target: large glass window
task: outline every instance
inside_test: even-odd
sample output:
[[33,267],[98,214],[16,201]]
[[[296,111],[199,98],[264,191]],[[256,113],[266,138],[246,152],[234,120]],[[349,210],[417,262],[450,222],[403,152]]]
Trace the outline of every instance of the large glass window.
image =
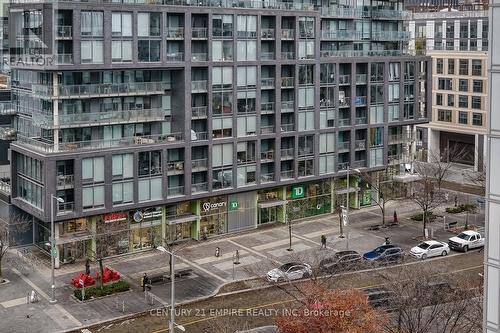
[[103,63],[104,59],[103,58],[103,41],[91,40],[81,40],[81,62],[84,63],[99,63],[97,64]]
[[139,37],[160,37],[161,17],[161,13],[138,13],[137,20],[138,18],[138,24],[137,28]]
[[233,59],[233,42],[231,41],[219,41],[215,40],[213,41],[212,42],[212,60],[215,61],[232,61]]
[[237,18],[237,37],[242,38],[256,38],[257,22],[257,16],[253,15],[239,15]]
[[104,207],[104,186],[103,185],[99,186],[84,187],[82,190],[82,205],[83,209],[101,208]]
[[87,158],[82,160],[82,182],[104,182],[104,157],[96,157],[94,158]]
[[138,40],[138,62],[159,62],[160,60],[161,45],[161,41],[157,40]]
[[133,154],[123,154],[119,155],[113,155],[112,160],[112,171],[113,179],[132,178],[133,176]]
[[81,11],[81,36],[92,37],[103,37],[103,12],[95,11]]
[[215,37],[232,37],[233,35],[233,16],[231,15],[213,15],[212,18],[212,35]]
[[122,182],[118,183],[113,183],[112,189],[113,203],[114,205],[130,203],[133,202],[133,182]]
[[257,67],[255,66],[245,66],[241,67],[237,67],[237,85],[239,89],[244,88],[254,88],[256,87]]
[[132,60],[132,41],[113,40],[112,43],[112,62],[131,62]]
[[138,164],[139,176],[150,176],[157,175],[162,173],[161,156],[161,151],[153,151],[149,152],[140,152],[139,155]]
[[256,59],[256,41],[250,40],[238,40],[237,43],[237,57],[238,61],[255,61]]
[[132,37],[132,13],[127,13],[114,12],[112,15],[112,37]]
[[138,184],[139,202],[154,200],[162,200],[162,178],[147,178],[145,179],[140,179]]

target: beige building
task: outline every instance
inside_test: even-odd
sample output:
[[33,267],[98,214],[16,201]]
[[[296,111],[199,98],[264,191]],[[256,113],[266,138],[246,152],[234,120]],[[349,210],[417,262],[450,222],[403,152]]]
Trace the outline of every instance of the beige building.
[[475,170],[479,170],[483,168],[486,143],[487,118],[487,101],[488,81],[487,77],[488,43],[488,24],[487,11],[445,11],[444,12],[414,13],[409,23],[411,38],[409,45],[410,50],[416,53],[424,53],[432,57],[432,113],[429,124],[418,127],[417,132],[418,140],[422,142],[421,148],[440,154],[443,159],[470,166]]

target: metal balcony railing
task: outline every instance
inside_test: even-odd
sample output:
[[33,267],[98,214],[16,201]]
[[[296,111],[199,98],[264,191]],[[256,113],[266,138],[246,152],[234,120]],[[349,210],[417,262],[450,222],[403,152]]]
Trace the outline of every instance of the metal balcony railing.
[[262,28],[261,31],[261,38],[264,39],[274,39],[275,37],[275,29],[273,28]]
[[202,158],[204,159],[198,159],[192,160],[192,169],[207,169],[208,165],[208,159],[206,158]]
[[343,142],[338,142],[337,145],[337,149],[340,150],[350,150],[350,143],[351,145],[350,141],[345,141]]
[[196,183],[191,185],[191,191],[192,193],[207,192],[208,190],[208,183],[206,182],[202,182],[204,183]]
[[355,143],[355,149],[363,150],[366,149],[367,143],[366,145],[366,140],[356,140]]
[[202,27],[203,28],[193,27],[192,30],[192,39],[207,39],[208,37],[208,28]]
[[275,84],[275,79],[273,78],[261,78],[261,87],[262,89],[267,88],[274,88]]
[[294,87],[294,77],[282,77],[281,80],[281,87],[286,87],[286,88],[290,87]]
[[185,186],[180,186],[176,187],[171,187],[167,188],[167,196],[181,196],[185,194],[184,187]]
[[69,26],[59,25],[56,27],[57,37],[58,38],[72,38],[72,34],[73,30],[72,26]]
[[295,29],[282,29],[281,32],[281,39],[294,39],[295,37]]
[[73,187],[74,185],[74,175],[58,175],[57,178],[57,187],[60,188]]
[[195,106],[197,107],[192,107],[192,118],[207,118],[208,106]]
[[191,55],[191,59],[193,62],[206,61],[208,60],[208,54],[205,52],[201,53],[192,53]]
[[293,179],[294,177],[294,170],[284,170],[280,173],[281,175],[281,179]]
[[285,149],[281,149],[280,154],[282,159],[285,158],[294,158],[294,148],[287,148]]
[[184,27],[167,27],[165,30],[165,32],[166,38],[171,39],[183,39],[184,37]]
[[192,92],[205,92],[207,91],[208,81],[206,80],[200,80],[198,81],[192,81],[191,84],[191,88]]

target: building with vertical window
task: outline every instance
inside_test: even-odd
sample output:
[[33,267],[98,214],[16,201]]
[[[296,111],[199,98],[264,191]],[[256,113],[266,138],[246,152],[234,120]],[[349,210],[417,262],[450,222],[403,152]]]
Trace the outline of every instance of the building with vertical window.
[[373,194],[352,178],[350,190],[344,187],[347,167],[377,172],[388,168],[396,175],[415,150],[413,126],[427,121],[430,94],[429,57],[409,55],[406,51],[408,33],[403,30],[403,1],[370,1],[362,4],[313,1],[186,0],[124,1],[26,1],[10,5],[11,40],[17,41],[16,60],[12,68],[13,103],[17,112],[18,141],[12,144],[12,203],[33,216],[35,243],[43,248],[49,236],[51,194],[65,201],[56,206],[56,235],[60,263],[92,255],[101,248],[109,256],[148,249],[166,240],[207,239],[213,236],[256,228],[262,225],[330,213],[347,194],[353,207],[371,204]]
[[413,12],[408,22],[411,35],[409,46],[410,51],[416,54],[425,54],[432,57],[432,111],[429,124],[418,128],[417,132],[423,159],[427,158],[424,153],[430,151],[433,159],[439,154],[443,160],[468,165],[476,171],[484,169],[484,156],[486,147],[488,74],[487,70],[488,48],[488,11],[461,11],[444,9],[437,12]]

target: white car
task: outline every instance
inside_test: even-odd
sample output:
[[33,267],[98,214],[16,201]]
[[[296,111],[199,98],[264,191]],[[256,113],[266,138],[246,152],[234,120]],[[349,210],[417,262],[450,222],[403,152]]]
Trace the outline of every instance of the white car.
[[272,270],[267,273],[267,277],[268,281],[273,282],[280,282],[296,280],[309,277],[313,274],[312,273],[311,267],[309,264],[301,263],[297,263],[291,262],[293,263],[287,263],[279,267]]
[[438,241],[430,240],[422,242],[410,250],[410,255],[417,258],[422,259],[439,256],[445,256],[450,253],[450,249],[448,244]]

